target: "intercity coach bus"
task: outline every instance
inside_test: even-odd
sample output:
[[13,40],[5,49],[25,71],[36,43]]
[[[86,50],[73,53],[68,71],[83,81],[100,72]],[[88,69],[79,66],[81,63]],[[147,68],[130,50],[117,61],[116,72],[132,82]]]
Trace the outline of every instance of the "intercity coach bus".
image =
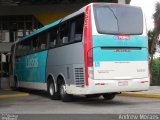
[[133,6],[120,4],[100,3],[91,3],[73,13],[30,34],[16,41],[11,50],[13,57],[13,70],[14,80],[11,82],[13,87],[18,87],[35,89],[47,91],[51,99],[60,99],[63,101],[71,101],[72,95],[80,95],[93,97],[97,97],[102,95],[104,99],[109,100],[113,99],[116,94],[126,91],[137,91],[148,90],[150,83],[148,48],[148,44],[146,26],[144,16],[141,8]]

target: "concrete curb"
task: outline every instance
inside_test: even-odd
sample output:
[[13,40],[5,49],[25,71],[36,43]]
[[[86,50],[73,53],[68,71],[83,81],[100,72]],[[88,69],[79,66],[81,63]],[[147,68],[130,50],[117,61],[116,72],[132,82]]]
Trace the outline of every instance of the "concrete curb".
[[134,97],[138,97],[151,98],[156,98],[160,99],[160,94],[152,94],[138,93],[122,93],[118,95],[121,96],[125,96]]
[[0,95],[0,99],[8,98],[19,97],[29,96],[31,94],[25,93],[19,93],[17,94],[12,94]]

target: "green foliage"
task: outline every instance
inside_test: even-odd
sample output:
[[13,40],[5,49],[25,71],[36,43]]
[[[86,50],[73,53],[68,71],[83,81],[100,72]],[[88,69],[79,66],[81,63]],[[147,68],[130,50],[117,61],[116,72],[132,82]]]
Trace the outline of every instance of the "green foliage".
[[[155,47],[158,41],[158,38],[160,34],[160,2],[157,2],[156,5],[155,12],[153,16],[154,20],[154,24],[153,37],[148,38],[151,39],[151,48],[150,52],[151,54],[152,70],[152,85],[160,85],[160,58],[159,58],[152,60],[153,56],[153,54],[155,51]],[[149,35],[152,36],[151,33],[152,32],[148,33],[148,37]]]
[[[153,15],[154,23],[153,36],[151,40],[150,47],[150,51],[149,52],[151,56],[151,63],[153,59],[153,54],[155,53],[156,49],[156,44],[158,43],[159,45],[158,40],[158,38],[160,34],[160,3],[158,2],[157,1],[155,9],[155,13]],[[150,33],[147,34],[150,35]]]
[[152,63],[152,82],[151,80],[152,85],[160,85],[160,58],[156,58],[158,59],[154,59]]
[[160,2],[157,2],[155,8],[155,13],[153,15],[155,26],[154,27],[155,31],[160,32]]

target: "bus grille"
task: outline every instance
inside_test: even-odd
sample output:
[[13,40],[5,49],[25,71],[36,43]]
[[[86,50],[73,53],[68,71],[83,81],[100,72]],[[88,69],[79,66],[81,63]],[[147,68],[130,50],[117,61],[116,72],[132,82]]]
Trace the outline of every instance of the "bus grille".
[[84,86],[85,82],[84,84],[84,72],[83,68],[74,68],[75,74],[74,73],[75,77],[75,81],[76,87],[80,87]]

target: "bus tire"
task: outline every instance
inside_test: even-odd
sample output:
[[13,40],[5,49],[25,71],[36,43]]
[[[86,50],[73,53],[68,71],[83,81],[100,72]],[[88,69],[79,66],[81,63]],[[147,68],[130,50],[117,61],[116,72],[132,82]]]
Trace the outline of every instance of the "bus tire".
[[110,100],[115,99],[113,98],[117,95],[114,93],[105,93],[107,94],[103,94],[103,98],[106,100]]
[[61,84],[60,85],[60,96],[62,101],[65,102],[71,102],[73,100],[73,96],[69,94],[66,93],[66,91],[65,84],[63,83]]
[[59,100],[60,97],[59,96],[58,92],[55,92],[55,88],[54,83],[52,80],[49,80],[47,84],[47,91],[49,95],[49,97],[53,100]]

